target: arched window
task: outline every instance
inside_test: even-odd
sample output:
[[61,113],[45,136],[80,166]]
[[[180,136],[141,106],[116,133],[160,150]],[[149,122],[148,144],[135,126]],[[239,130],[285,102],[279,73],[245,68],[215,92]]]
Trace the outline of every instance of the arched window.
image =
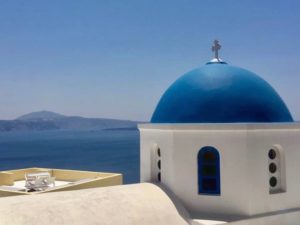
[[220,189],[220,159],[218,150],[213,147],[209,146],[204,147],[199,150],[198,154],[198,193],[201,194],[216,195],[220,195],[221,190]]

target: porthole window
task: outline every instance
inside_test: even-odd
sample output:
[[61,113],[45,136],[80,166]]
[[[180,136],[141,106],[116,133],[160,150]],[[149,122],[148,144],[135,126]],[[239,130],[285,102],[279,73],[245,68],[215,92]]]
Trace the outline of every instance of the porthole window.
[[268,154],[270,159],[272,160],[275,159],[277,154],[276,155],[276,150],[272,149],[270,149]]
[[161,182],[161,151],[160,147],[156,144],[153,144],[151,152],[151,181],[154,182]]
[[161,179],[161,173],[159,171],[157,178],[157,179],[160,183]]
[[157,167],[158,165],[158,169],[161,169],[161,160],[158,160]]
[[209,146],[204,147],[199,150],[198,154],[198,192],[199,194],[220,195],[220,163],[219,154],[218,150],[213,147]]
[[161,152],[159,146],[157,149],[157,154],[159,158],[161,156]]
[[272,162],[272,163],[269,164],[269,170],[271,173],[275,173],[277,169],[277,168],[276,164]]
[[268,163],[269,181],[268,179],[269,187],[269,193],[272,194],[280,193],[285,191],[286,190],[285,171],[285,164],[284,153],[282,147],[278,145],[274,145],[273,147],[268,150]]
[[271,177],[269,182],[271,187],[276,187],[277,183],[277,181],[276,177]]

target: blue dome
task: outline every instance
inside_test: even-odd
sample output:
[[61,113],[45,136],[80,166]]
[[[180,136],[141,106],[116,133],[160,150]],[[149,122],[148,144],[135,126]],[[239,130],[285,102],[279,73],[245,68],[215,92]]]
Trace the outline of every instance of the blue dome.
[[288,109],[283,101],[273,88],[265,81],[257,75],[247,70],[229,65],[225,63],[209,63],[201,67],[187,73],[181,77],[170,86],[161,98],[153,114],[151,121],[153,123],[229,123],[282,122],[293,122],[293,119]]

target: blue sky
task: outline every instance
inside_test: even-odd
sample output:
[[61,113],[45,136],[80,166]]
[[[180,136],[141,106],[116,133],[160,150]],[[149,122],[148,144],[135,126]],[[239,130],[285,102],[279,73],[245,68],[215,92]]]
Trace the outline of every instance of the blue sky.
[[211,46],[214,39],[218,38],[222,45],[221,57],[229,63],[248,69],[260,75],[274,87],[285,101],[295,119],[300,120],[300,66],[300,0],[273,1],[255,0],[174,0],[170,1],[146,0],[105,0],[71,1],[60,0],[42,1],[38,0],[10,1],[0,0],[0,119],[11,119],[28,112],[42,110],[49,110],[69,115],[79,115],[89,117],[102,117],[141,120],[149,120],[160,97],[169,85],[185,72],[202,65],[212,58]]

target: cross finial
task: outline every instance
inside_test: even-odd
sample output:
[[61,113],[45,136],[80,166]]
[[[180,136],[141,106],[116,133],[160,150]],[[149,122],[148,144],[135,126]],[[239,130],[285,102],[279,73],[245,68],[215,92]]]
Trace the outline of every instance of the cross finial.
[[219,62],[220,61],[219,54],[218,55],[220,48],[221,50],[221,45],[220,45],[218,40],[214,40],[213,44],[215,45],[212,46],[212,50],[215,54],[215,60],[216,58]]

